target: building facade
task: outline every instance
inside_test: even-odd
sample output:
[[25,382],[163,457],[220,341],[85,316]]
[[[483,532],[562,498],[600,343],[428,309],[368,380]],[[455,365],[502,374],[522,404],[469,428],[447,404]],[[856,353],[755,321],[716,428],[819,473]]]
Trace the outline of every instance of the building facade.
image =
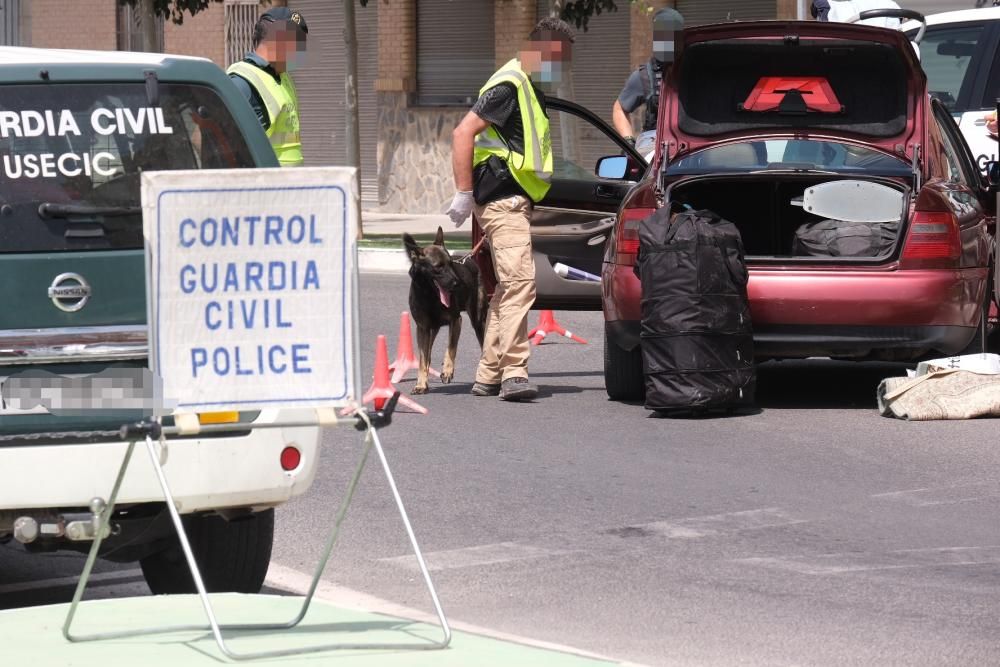
[[[450,148],[452,130],[474,102],[480,87],[498,67],[515,55],[519,46],[538,19],[550,13],[550,0],[372,0],[356,10],[359,56],[358,89],[361,124],[361,177],[363,206],[389,212],[442,213],[453,194]],[[178,26],[168,21],[160,27],[164,52],[206,57],[225,67],[249,48],[250,32],[257,15],[271,4],[290,4],[307,18],[309,29],[309,60],[295,75],[300,97],[304,153],[307,165],[333,165],[345,162],[345,59],[341,2],[330,0],[222,0]],[[571,75],[559,92],[610,121],[612,105],[627,75],[648,57],[652,45],[651,14],[657,7],[676,6],[688,26],[728,20],[793,19],[807,15],[808,0],[642,0],[636,3],[618,0],[619,11],[592,17],[586,31],[579,30]],[[131,15],[114,0],[4,0],[0,34],[5,42],[44,47],[103,49],[128,49],[135,29]],[[940,10],[973,5],[973,0],[939,0]]]

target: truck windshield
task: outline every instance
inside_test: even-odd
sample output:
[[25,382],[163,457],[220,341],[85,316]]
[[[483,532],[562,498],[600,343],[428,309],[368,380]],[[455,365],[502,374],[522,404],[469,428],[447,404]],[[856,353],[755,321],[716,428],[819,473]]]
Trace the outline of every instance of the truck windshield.
[[217,94],[209,87],[184,84],[160,84],[157,104],[150,103],[143,83],[93,83],[12,85],[0,87],[0,253],[94,250],[142,247],[142,222],[139,210],[141,171],[249,167],[255,163],[237,124]]

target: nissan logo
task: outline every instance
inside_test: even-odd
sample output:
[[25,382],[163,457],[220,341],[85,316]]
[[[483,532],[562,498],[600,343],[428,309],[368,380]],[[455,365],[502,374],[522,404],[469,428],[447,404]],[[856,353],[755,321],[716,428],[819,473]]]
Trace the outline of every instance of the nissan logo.
[[89,300],[92,293],[89,283],[81,276],[75,273],[64,273],[55,277],[48,290],[48,296],[56,307],[65,312],[75,312],[83,308]]

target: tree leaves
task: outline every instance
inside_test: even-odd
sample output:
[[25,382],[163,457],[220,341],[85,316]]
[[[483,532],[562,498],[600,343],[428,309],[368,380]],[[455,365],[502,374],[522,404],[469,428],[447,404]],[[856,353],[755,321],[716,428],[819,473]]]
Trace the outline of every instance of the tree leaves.
[[[569,22],[573,22],[577,27],[587,31],[589,21],[592,16],[601,14],[604,12],[614,12],[619,10],[615,0],[568,0],[564,5],[561,14],[561,18]],[[629,0],[625,0],[626,4]]]

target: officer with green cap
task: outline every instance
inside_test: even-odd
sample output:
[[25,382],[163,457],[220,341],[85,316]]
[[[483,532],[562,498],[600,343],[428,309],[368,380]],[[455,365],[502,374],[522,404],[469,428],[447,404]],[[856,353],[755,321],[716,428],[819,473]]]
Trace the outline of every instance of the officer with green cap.
[[297,92],[290,73],[304,62],[308,27],[302,14],[286,7],[275,7],[262,14],[256,24],[253,35],[253,50],[241,61],[229,66],[227,73],[254,110],[282,166],[303,166]]

